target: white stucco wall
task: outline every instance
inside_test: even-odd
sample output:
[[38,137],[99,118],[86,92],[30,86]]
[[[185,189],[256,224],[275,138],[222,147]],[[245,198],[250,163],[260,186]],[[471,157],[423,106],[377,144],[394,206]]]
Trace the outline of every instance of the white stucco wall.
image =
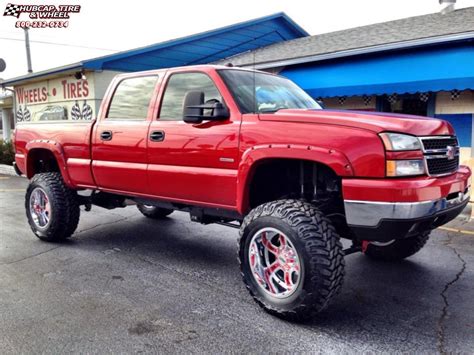
[[435,114],[455,114],[470,113],[474,113],[474,91],[470,90],[466,90],[461,92],[459,97],[453,100],[450,92],[438,92],[436,95],[436,101]]

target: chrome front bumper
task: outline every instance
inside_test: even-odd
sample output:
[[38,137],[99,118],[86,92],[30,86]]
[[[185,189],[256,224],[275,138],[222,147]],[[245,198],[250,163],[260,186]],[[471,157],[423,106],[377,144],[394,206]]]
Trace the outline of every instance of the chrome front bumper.
[[467,188],[465,191],[450,195],[446,198],[442,198],[437,200],[417,202],[384,202],[366,201],[344,200],[345,215],[347,224],[350,226],[375,227],[379,225],[382,220],[411,220],[423,218],[428,218],[452,209],[462,204],[466,204],[470,197],[470,188]]

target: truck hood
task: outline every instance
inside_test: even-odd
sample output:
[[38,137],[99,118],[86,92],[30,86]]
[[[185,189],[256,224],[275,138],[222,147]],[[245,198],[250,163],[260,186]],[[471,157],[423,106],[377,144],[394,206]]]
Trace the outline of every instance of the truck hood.
[[441,120],[419,116],[395,114],[376,112],[353,111],[343,110],[332,110],[284,109],[272,114],[260,114],[260,120],[267,121],[294,122],[346,126],[369,130],[378,133],[385,131],[398,132],[421,136],[432,135],[454,135],[454,130],[448,122]]

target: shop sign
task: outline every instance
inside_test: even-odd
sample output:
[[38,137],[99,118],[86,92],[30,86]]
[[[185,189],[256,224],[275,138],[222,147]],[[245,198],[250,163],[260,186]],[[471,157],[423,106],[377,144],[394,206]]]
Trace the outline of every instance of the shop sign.
[[92,120],[94,112],[93,107],[94,98],[93,89],[93,74],[89,74],[86,80],[80,79],[78,80],[72,77],[54,79],[21,86],[15,87],[16,111],[16,116],[17,122],[34,122],[47,121],[70,120]]

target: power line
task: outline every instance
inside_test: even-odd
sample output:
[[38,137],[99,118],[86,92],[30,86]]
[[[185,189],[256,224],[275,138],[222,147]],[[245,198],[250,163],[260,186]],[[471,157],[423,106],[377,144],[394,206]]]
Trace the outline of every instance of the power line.
[[[79,45],[74,45],[65,43],[53,42],[44,41],[30,40],[30,42],[35,43],[53,45],[60,46],[73,47],[89,49],[108,51],[115,52],[113,51],[118,51],[120,50],[113,49],[109,49],[96,47],[92,47]],[[18,41],[22,42],[25,40],[23,39],[12,38],[6,37],[0,37],[1,40],[7,40]]]

